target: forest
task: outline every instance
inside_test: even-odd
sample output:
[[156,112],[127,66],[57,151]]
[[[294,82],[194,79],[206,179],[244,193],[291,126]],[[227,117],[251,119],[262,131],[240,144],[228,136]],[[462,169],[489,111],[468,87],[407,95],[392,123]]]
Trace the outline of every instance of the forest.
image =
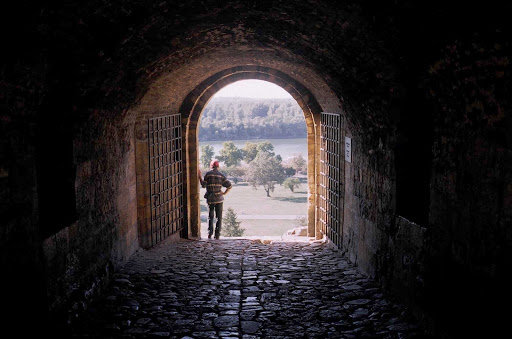
[[199,132],[199,141],[259,139],[267,138],[272,139],[297,138],[306,137],[307,133],[303,111],[294,99],[263,99],[241,98],[212,98],[205,108],[200,121]]

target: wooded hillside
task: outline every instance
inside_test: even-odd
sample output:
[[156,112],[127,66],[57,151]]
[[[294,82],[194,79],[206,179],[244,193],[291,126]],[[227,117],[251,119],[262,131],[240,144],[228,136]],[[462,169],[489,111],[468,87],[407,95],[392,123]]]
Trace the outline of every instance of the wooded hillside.
[[230,140],[257,139],[266,138],[272,139],[287,138],[295,138],[306,137],[307,133],[303,112],[294,99],[262,99],[240,98],[225,98],[221,97],[212,99],[205,108],[200,121],[199,136],[199,141]]

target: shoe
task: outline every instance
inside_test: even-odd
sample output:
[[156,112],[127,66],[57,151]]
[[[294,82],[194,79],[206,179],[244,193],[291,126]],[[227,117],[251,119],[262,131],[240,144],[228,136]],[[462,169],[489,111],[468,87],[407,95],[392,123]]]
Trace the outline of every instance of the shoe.
[[213,234],[208,234],[208,239],[211,239],[212,235]]
[[215,240],[216,238],[217,240],[221,237],[219,236],[215,236]]

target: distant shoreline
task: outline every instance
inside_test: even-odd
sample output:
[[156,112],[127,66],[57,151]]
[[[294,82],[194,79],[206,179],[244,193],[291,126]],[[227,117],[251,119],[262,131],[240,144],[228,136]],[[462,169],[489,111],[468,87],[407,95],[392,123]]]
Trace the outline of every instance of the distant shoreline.
[[233,141],[245,141],[256,140],[263,141],[270,140],[289,139],[305,139],[308,137],[306,136],[303,137],[299,136],[295,136],[291,137],[278,137],[280,138],[275,137],[255,138],[234,139],[225,139],[203,140],[199,140],[199,142],[213,142],[226,141],[224,142]]
[[247,142],[257,143],[260,142],[269,141],[274,147],[274,153],[281,155],[283,159],[286,159],[300,154],[307,159],[308,155],[307,138],[263,138],[261,139],[249,139],[227,140],[217,140],[199,141],[199,147],[198,151],[201,155],[201,146],[208,145],[213,147],[215,154],[220,154],[218,153],[223,147],[223,143],[226,142],[231,141],[239,148],[243,148]]
[[280,100],[287,100],[296,101],[293,97],[287,98],[263,98],[239,97],[227,97],[221,96],[223,97],[215,97],[210,100],[250,100],[259,101],[264,100],[262,101]]

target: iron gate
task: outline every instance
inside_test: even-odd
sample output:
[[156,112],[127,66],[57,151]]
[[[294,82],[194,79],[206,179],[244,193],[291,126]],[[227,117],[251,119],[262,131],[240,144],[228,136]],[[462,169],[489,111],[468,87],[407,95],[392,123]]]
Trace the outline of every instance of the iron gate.
[[343,145],[342,138],[342,118],[340,114],[327,113],[321,112],[321,129],[320,180],[319,218],[320,224],[320,231],[324,234],[337,246],[341,248],[342,244],[343,202],[343,172],[342,167],[343,163],[342,156],[343,154],[342,149]]
[[151,213],[151,246],[160,242],[170,235],[175,233],[183,229],[184,221],[184,198],[183,185],[184,179],[182,153],[182,141],[181,118],[180,114],[173,115],[149,119],[148,124],[149,154]]

